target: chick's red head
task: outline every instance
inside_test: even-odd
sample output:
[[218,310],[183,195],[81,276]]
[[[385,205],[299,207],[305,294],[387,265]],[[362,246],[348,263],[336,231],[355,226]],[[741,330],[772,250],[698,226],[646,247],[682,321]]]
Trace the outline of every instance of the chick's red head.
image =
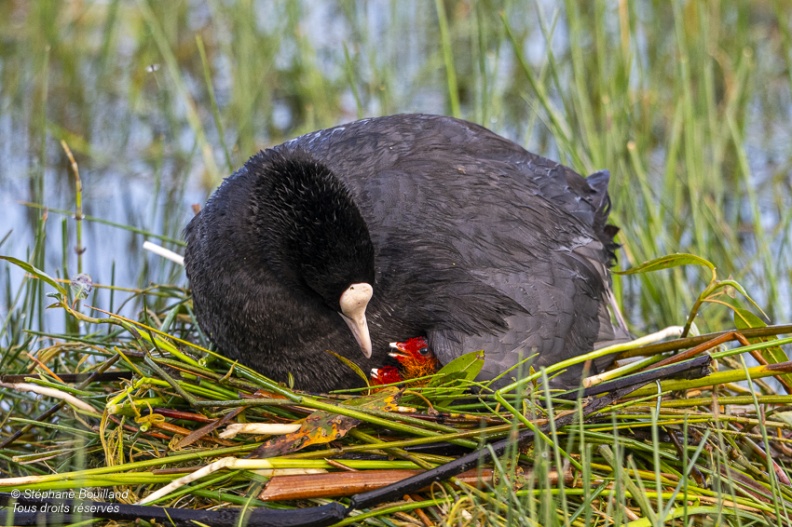
[[373,368],[371,371],[371,385],[384,385],[403,381],[402,376],[397,367],[388,365],[380,368]]
[[434,354],[429,347],[425,337],[414,337],[404,341],[394,342],[390,344],[392,351],[388,354],[400,363],[402,371],[402,376],[405,380],[429,375],[436,372],[438,366],[438,362]]

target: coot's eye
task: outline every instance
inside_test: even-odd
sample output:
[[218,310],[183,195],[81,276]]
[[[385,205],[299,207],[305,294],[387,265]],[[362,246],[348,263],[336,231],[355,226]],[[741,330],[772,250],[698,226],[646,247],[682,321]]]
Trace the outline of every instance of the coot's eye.
[[422,355],[427,355],[431,352],[430,351],[428,347],[423,347],[418,350],[418,352]]

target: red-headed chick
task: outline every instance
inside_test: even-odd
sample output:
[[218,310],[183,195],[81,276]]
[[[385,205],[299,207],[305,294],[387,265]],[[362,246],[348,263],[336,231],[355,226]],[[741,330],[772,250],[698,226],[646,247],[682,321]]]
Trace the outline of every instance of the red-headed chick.
[[404,341],[389,343],[392,351],[388,354],[399,362],[400,368],[388,366],[372,370],[372,384],[387,384],[421,377],[435,373],[439,365],[437,360],[424,337],[415,337]]
[[373,368],[371,371],[371,385],[385,385],[400,382],[403,380],[402,375],[397,367],[388,365],[380,368]]

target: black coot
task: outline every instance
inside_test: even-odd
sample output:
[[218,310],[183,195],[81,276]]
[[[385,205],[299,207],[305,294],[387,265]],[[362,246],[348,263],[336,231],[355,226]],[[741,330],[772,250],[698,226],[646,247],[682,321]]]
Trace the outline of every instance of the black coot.
[[[398,115],[364,120],[311,133],[254,155],[242,168],[225,180],[186,229],[187,249],[185,261],[198,323],[223,354],[282,382],[292,373],[297,388],[319,391],[362,385],[360,377],[325,350],[331,350],[360,365],[364,372],[387,363],[388,342],[425,335],[442,364],[468,351],[486,350],[486,361],[480,379],[493,378],[522,359],[535,354],[534,367],[552,364],[628,336],[622,326],[611,323],[608,265],[613,258],[615,227],[606,225],[609,208],[607,171],[584,178],[568,168],[536,155],[478,125],[447,117],[427,115]],[[561,382],[578,382],[581,370],[568,371]]]

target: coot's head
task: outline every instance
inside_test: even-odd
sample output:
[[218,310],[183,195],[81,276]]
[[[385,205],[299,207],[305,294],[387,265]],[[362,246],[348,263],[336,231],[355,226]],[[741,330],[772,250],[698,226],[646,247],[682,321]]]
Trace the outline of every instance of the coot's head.
[[246,169],[255,176],[256,185],[254,202],[257,209],[252,216],[263,243],[259,248],[265,261],[286,286],[293,289],[295,301],[318,299],[341,316],[348,326],[366,357],[371,357],[372,346],[366,320],[366,308],[372,296],[375,276],[373,247],[366,223],[347,188],[329,168],[305,152],[267,150],[253,157],[246,165]]

